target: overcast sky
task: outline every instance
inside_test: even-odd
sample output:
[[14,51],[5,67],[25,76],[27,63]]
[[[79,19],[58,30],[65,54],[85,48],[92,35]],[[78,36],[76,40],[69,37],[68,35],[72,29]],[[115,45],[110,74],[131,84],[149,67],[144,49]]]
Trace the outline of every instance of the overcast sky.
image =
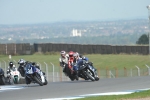
[[99,20],[100,21],[129,19],[140,19],[140,18],[144,19],[148,19],[148,11],[146,7],[148,5],[150,5],[150,0],[0,0],[0,24],[27,24],[42,23],[46,23],[64,21],[95,21]]

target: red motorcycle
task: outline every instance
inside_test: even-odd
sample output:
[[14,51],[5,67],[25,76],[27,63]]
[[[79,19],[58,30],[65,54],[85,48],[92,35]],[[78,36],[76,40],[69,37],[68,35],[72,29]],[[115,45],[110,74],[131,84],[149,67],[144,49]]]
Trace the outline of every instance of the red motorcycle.
[[74,57],[73,56],[74,52],[72,51],[70,51],[69,54],[68,66],[66,66],[66,72],[68,76],[71,80],[72,81],[76,80],[74,79],[78,80],[78,76],[76,71],[73,70],[74,61]]

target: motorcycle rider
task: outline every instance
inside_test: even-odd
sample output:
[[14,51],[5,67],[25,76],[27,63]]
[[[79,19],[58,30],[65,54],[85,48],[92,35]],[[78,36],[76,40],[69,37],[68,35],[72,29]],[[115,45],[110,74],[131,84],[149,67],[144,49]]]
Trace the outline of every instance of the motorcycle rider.
[[45,75],[45,72],[42,72],[40,68],[39,64],[38,64],[34,62],[32,62],[32,65],[37,68],[37,71],[39,71],[39,75],[40,74],[43,75],[41,74]]
[[32,62],[32,65],[39,69],[40,70],[39,64],[38,64],[34,62]]
[[88,61],[89,59],[81,54],[80,54],[77,52],[79,56],[79,58],[84,60]]
[[88,61],[88,62],[94,69],[93,64],[93,63],[89,61],[89,59],[81,54],[80,55],[77,51],[76,53],[79,59],[84,59],[82,60]]
[[20,59],[18,62],[18,64],[24,65],[26,61],[24,59]]
[[[31,67],[36,70],[36,72],[40,75],[43,80],[44,78],[44,74],[40,69],[35,66],[35,62],[28,62],[30,61],[27,62],[25,63]],[[30,84],[31,82],[32,81],[28,78],[27,77],[25,74],[25,77],[26,84]],[[24,73],[26,74],[27,74],[28,73]]]
[[77,70],[75,66],[74,68],[74,64],[76,63],[73,55],[74,55],[74,52],[72,51],[70,51],[69,54],[68,66],[71,70],[72,75],[74,70],[75,72]]
[[10,77],[11,74],[9,73],[14,69],[16,69],[15,64],[14,66],[13,62],[9,62],[9,64],[7,72],[7,78]]
[[60,65],[63,69],[64,74],[67,75],[66,70],[67,65],[68,67],[68,57],[69,57],[67,53],[66,55],[66,53],[63,49],[60,53],[60,56],[59,61]]
[[[86,57],[85,57],[82,56],[82,59],[77,51],[74,55],[74,58],[76,63],[77,64],[73,65],[77,67],[77,70],[82,64],[83,66],[83,61],[85,60],[86,62],[87,60],[90,66],[91,66],[95,73],[96,76],[97,74],[97,70],[93,67],[93,63],[88,61],[88,58]],[[77,75],[82,78],[83,78],[83,76],[79,74]],[[97,75],[96,77],[98,77]],[[85,80],[87,80],[86,78]]]
[[23,78],[25,75],[25,68],[24,68],[27,62],[23,59],[20,59],[18,62],[19,65],[18,70],[20,73]]

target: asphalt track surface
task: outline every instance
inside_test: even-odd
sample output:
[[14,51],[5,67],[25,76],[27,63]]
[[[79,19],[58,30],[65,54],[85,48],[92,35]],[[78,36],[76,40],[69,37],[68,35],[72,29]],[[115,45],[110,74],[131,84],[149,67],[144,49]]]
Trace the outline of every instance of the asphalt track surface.
[[96,82],[81,80],[77,81],[73,81],[55,82],[49,82],[48,85],[42,86],[37,85],[39,84],[33,84],[33,83],[28,86],[25,84],[20,84],[14,86],[24,87],[23,89],[13,90],[9,90],[0,92],[0,100],[34,100],[52,98],[59,98],[71,96],[75,96],[87,94],[101,93],[112,92],[128,91],[137,89],[141,89],[150,88],[150,76],[143,76],[141,77],[137,77],[119,78],[111,78],[101,79],[98,81],[94,81]]

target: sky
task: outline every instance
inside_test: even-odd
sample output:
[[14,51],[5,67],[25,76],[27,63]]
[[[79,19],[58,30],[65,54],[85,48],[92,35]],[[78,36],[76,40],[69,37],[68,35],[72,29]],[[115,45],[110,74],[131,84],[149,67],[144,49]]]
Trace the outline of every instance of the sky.
[[150,0],[0,0],[0,24],[26,24],[45,23],[63,22],[72,21],[100,21],[119,20],[138,19],[148,19],[148,10],[145,6],[150,5]]

